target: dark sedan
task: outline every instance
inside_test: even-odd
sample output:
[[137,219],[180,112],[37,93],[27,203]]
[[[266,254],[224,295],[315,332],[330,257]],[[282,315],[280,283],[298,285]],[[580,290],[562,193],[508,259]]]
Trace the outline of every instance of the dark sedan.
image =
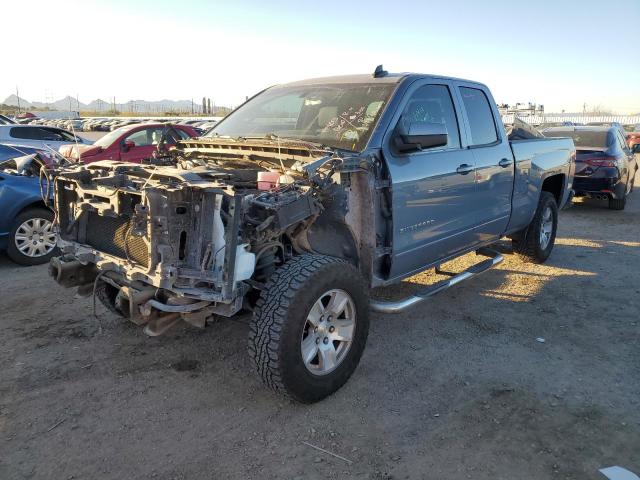
[[631,149],[617,126],[584,126],[580,127],[565,127],[549,128],[542,132],[547,137],[569,137],[573,139],[576,147],[576,165],[573,186],[576,196],[586,196],[599,199],[608,199],[609,209],[621,210],[625,208],[627,195],[632,191],[635,174],[638,169],[638,163],[634,153],[638,148]]

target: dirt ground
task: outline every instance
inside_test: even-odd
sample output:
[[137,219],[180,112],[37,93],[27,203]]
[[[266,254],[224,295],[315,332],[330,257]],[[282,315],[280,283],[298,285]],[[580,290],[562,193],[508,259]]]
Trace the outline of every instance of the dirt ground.
[[[608,211],[601,202],[585,202],[561,213],[556,249],[545,266],[530,266],[509,255],[499,268],[448,290],[404,315],[373,315],[367,349],[353,377],[339,392],[318,404],[306,406],[285,401],[264,388],[252,369],[246,350],[247,317],[221,321],[202,330],[182,325],[159,338],[147,338],[139,328],[113,316],[98,305],[103,331],[99,334],[90,299],[78,298],[49,279],[46,266],[21,268],[0,255],[0,479],[315,479],[328,478],[417,479],[604,479],[597,469],[618,464],[640,475],[640,193],[634,193],[624,212]],[[424,274],[378,295],[394,295],[432,278]],[[471,259],[465,258],[446,266],[453,270]],[[319,451],[310,444],[340,455],[344,460]]]

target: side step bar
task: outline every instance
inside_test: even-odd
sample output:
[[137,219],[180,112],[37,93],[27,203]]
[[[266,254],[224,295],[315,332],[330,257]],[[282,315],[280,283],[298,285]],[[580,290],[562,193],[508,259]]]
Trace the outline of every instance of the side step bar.
[[370,302],[370,306],[373,311],[383,313],[400,313],[427,299],[432,296],[447,289],[452,286],[488,270],[503,261],[504,257],[499,253],[495,251],[487,249],[482,249],[475,253],[490,257],[490,258],[472,266],[466,270],[448,279],[421,290],[410,296],[398,301],[390,301],[374,300]]

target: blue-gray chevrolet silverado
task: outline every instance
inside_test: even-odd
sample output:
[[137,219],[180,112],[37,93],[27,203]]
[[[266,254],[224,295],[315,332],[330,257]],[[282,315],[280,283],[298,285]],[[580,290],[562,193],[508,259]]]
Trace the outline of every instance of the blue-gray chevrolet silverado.
[[[185,140],[169,152],[160,148],[152,165],[104,161],[65,169],[55,177],[55,205],[61,255],[51,260],[50,273],[63,286],[76,287],[81,295],[96,295],[109,310],[143,326],[148,335],[159,335],[180,320],[202,327],[218,318],[251,310],[249,352],[265,384],[301,402],[316,402],[340,388],[356,368],[366,343],[370,311],[389,313],[403,311],[435,294],[500,262],[503,257],[490,246],[505,236],[512,240],[514,252],[531,262],[544,263],[554,246],[559,210],[571,197],[573,140],[556,137],[509,140],[488,87],[476,82],[431,75],[387,73],[379,67],[374,74],[315,79],[271,87],[252,97],[200,138]],[[479,254],[479,264],[395,302],[369,299],[369,289],[394,283],[471,251]]]

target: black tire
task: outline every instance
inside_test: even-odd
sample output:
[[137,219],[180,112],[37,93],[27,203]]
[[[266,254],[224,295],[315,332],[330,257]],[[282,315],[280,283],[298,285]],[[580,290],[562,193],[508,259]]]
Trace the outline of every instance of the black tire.
[[57,247],[52,248],[48,253],[38,256],[30,256],[25,254],[19,250],[16,244],[16,235],[20,226],[32,219],[43,219],[53,223],[54,215],[51,210],[44,208],[30,208],[20,213],[14,220],[8,241],[7,254],[10,259],[16,263],[25,266],[31,266],[46,263],[58,252]]
[[115,305],[115,300],[119,291],[116,288],[109,284],[99,279],[95,289],[95,294],[98,299],[107,310],[112,313],[120,317],[125,317],[128,316],[122,313]]
[[626,188],[624,194],[623,192],[623,197],[618,199],[610,198],[608,200],[608,208],[612,210],[623,210],[625,209],[627,196],[626,193]]
[[[558,219],[558,207],[554,195],[548,192],[541,192],[540,200],[533,218],[528,227],[513,238],[512,243],[514,252],[520,256],[525,262],[540,264],[545,262],[549,256],[553,248],[557,231]],[[553,219],[551,234],[547,244],[543,248],[541,238],[541,231],[543,227],[543,215],[548,207],[551,211],[552,221]]]
[[[369,325],[369,308],[368,289],[358,271],[345,261],[324,255],[303,255],[294,258],[275,271],[268,280],[257,303],[250,326],[248,346],[249,352],[264,383],[277,392],[304,403],[316,402],[335,392],[346,382],[357,367],[365,346]],[[313,306],[328,290],[340,289],[348,294],[355,308],[355,325],[350,346],[335,369],[321,375],[316,375],[309,370],[302,357],[301,342],[308,316]]]

